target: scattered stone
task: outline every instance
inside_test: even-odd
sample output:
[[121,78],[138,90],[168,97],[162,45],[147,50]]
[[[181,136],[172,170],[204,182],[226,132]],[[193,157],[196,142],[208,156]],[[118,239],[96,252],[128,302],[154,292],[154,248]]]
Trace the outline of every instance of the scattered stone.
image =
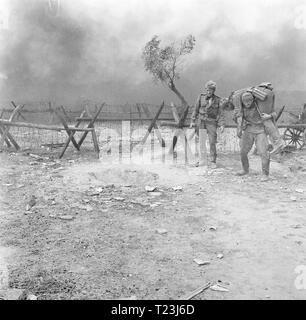
[[225,292],[229,292],[229,290],[217,284],[210,287],[210,289],[214,291]]
[[89,205],[86,206],[86,211],[88,212],[92,212],[93,211],[93,207]]
[[34,294],[29,294],[26,299],[27,300],[37,300],[37,296],[33,295]]
[[296,202],[297,200],[297,198],[293,196],[291,196],[290,199],[291,201]]
[[302,189],[296,189],[295,191],[298,193],[303,193],[305,191]]
[[206,261],[199,259],[195,258],[197,259],[192,260],[200,266],[205,265],[211,264],[210,263],[210,261]]
[[153,196],[157,197],[162,195],[162,193],[160,192],[150,192],[150,195]]
[[155,231],[159,234],[164,235],[162,234],[166,234],[169,232],[165,229],[158,229]]
[[145,189],[147,192],[153,192],[158,188],[150,186],[146,186]]
[[102,201],[108,202],[106,201],[110,201],[113,199],[110,197],[105,197],[100,199]]
[[299,229],[302,228],[302,225],[298,224],[296,225],[292,225],[291,227],[295,229]]
[[171,188],[175,191],[183,191],[183,187],[182,186],[179,186]]
[[219,259],[221,259],[225,256],[222,254],[218,254],[217,257]]
[[210,225],[209,230],[214,231],[218,230],[217,229],[215,226],[211,226]]
[[45,159],[40,156],[33,154],[29,154],[30,157],[37,159],[37,161],[43,161],[41,160]]
[[74,219],[74,217],[70,215],[65,215],[58,217],[62,220],[70,221]]
[[117,201],[123,202],[124,200],[125,202],[125,198],[121,197],[114,197],[113,199]]
[[150,204],[151,209],[152,208],[155,208],[161,205],[160,203],[153,203],[155,204]]
[[33,194],[29,202],[26,207],[26,211],[28,211],[33,207],[36,205],[36,198]]

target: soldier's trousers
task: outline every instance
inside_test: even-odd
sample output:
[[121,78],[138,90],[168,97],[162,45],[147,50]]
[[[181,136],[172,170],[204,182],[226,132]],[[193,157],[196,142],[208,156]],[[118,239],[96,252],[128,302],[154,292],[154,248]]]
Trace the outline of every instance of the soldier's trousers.
[[248,154],[252,148],[254,141],[257,149],[258,155],[260,155],[262,164],[262,173],[269,176],[270,158],[268,148],[268,141],[266,133],[252,133],[244,130],[240,142],[240,153],[243,170],[246,172],[249,172],[249,165]]
[[[216,148],[217,138],[217,125],[216,123],[202,120],[199,123],[199,125],[198,129],[200,130],[204,130],[206,129],[208,137],[210,148],[210,161],[215,163],[216,162],[217,154]],[[203,150],[206,150],[206,146],[201,146],[200,144],[200,156],[201,160],[205,160],[203,158]],[[200,142],[201,144],[201,140],[200,138]]]

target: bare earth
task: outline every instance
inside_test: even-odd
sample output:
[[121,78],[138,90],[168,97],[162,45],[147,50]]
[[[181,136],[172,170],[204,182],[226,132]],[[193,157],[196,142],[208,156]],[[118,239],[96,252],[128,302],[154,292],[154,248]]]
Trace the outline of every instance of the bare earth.
[[[95,160],[93,153],[77,154],[71,151],[60,161],[47,154],[40,154],[43,158],[37,158],[25,153],[0,153],[0,270],[7,270],[8,281],[0,281],[0,297],[7,298],[10,292],[26,290],[41,299],[178,299],[208,282],[226,287],[229,292],[221,292],[208,289],[193,299],[306,299],[306,290],[297,290],[295,286],[295,267],[306,264],[306,151],[284,156],[279,163],[274,161],[271,166],[271,182],[260,182],[260,158],[251,156],[252,174],[248,177],[235,177],[234,172],[240,169],[239,155],[220,155],[218,170],[213,171],[171,164],[121,164],[105,159]],[[32,195],[36,195],[36,204],[27,211],[27,207]],[[200,266],[193,259],[201,259],[211,263]],[[145,185],[158,188],[153,193],[145,191]]]

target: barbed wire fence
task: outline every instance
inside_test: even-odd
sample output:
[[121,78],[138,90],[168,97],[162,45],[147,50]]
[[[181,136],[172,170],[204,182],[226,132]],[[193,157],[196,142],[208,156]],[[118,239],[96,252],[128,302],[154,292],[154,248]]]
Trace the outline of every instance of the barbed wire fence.
[[[101,152],[109,153],[111,148],[107,147],[112,140],[129,141],[131,145],[131,149],[141,141],[152,120],[146,114],[142,112],[141,105],[147,105],[153,117],[159,106],[150,104],[138,104],[126,104],[122,106],[108,105],[104,108],[95,124],[95,127]],[[55,147],[64,145],[67,135],[65,131],[51,131],[32,128],[12,127],[10,131],[16,139],[22,149],[37,149],[47,147]],[[26,118],[27,122],[52,125],[60,123],[50,108],[50,103],[42,102],[27,104],[22,110],[22,115]],[[218,139],[217,148],[219,152],[226,153],[234,153],[239,152],[239,142],[234,128],[226,128],[223,134],[218,133]],[[93,112],[97,109],[97,104],[90,101],[85,101],[78,109],[66,107],[64,108],[66,116],[69,120],[69,124],[73,125],[86,106]],[[162,126],[159,130],[166,143],[166,149],[171,144],[175,128],[166,126]],[[164,121],[173,121],[173,116],[170,105],[166,105],[157,122]],[[145,146],[146,150],[150,149],[152,144],[158,144],[159,143],[156,135],[153,130]],[[11,107],[2,108],[3,112],[2,119],[6,119],[12,111]],[[231,112],[227,112],[227,124],[233,124]],[[87,138],[84,143],[86,148],[91,146],[91,139]],[[130,129],[130,133],[123,132],[123,127],[128,125]],[[178,148],[182,147],[184,142],[179,138]],[[186,118],[186,123],[189,123],[191,114]],[[77,139],[80,133],[75,133]],[[51,105],[55,106],[54,101]]]

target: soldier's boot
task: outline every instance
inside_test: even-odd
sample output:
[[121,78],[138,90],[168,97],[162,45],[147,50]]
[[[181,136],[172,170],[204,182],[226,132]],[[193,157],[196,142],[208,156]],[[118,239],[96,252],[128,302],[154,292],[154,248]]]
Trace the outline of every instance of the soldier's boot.
[[241,154],[241,160],[242,166],[242,170],[236,173],[235,175],[237,176],[241,176],[248,175],[249,173],[249,163],[248,159],[247,154],[243,154],[245,153]]
[[260,180],[261,182],[265,182],[269,181],[269,176],[267,175],[263,175],[261,179]]
[[208,168],[215,169],[217,168],[216,161],[217,156],[215,151],[214,150],[210,156],[210,160],[208,166],[210,167]]
[[262,176],[261,180],[262,182],[266,182],[269,181],[269,177],[270,163],[270,158],[267,158],[269,159],[263,157],[262,160]]
[[198,162],[198,166],[203,167],[201,166],[206,166],[207,165],[207,161],[203,160],[201,160]]
[[242,176],[250,174],[249,173],[249,171],[242,170],[234,174],[237,176]]
[[209,168],[214,169],[218,168],[217,167],[216,163],[211,161],[209,164]]

